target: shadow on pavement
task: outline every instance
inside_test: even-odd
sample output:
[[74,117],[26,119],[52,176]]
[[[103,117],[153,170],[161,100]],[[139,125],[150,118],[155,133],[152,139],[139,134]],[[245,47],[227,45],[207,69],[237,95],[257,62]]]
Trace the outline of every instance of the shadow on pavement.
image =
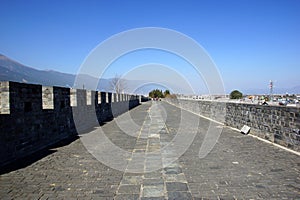
[[75,136],[71,136],[58,142],[38,151],[26,156],[15,160],[6,165],[0,167],[0,175],[23,168],[24,168],[45,157],[46,157],[56,152],[57,150],[54,149],[65,146],[70,144],[79,138],[77,135]]

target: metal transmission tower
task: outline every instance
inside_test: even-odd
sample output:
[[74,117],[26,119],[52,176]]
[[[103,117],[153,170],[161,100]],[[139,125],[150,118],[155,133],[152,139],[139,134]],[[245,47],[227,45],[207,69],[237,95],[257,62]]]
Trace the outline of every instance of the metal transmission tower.
[[273,82],[274,81],[270,80],[269,89],[270,87],[270,101],[273,102]]

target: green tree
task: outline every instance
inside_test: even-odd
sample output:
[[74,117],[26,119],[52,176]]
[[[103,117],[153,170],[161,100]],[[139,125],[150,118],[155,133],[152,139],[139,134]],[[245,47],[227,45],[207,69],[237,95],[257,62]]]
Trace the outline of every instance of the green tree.
[[164,97],[168,97],[166,96],[170,95],[170,91],[169,90],[165,90],[164,93]]
[[236,90],[235,90],[231,92],[230,95],[230,99],[241,99],[243,95],[240,91]]
[[164,98],[164,94],[163,94],[162,90],[156,89],[149,92],[149,97],[154,98]]

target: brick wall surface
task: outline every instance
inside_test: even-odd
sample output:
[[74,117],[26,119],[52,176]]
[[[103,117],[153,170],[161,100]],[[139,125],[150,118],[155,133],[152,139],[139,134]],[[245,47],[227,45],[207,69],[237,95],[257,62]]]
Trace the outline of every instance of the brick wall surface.
[[225,125],[240,129],[245,125],[251,127],[250,133],[294,150],[300,151],[300,107],[272,106],[267,106],[250,104],[217,102],[211,101],[205,101],[170,99],[164,99],[168,102],[177,106],[212,119],[216,120],[225,124]]

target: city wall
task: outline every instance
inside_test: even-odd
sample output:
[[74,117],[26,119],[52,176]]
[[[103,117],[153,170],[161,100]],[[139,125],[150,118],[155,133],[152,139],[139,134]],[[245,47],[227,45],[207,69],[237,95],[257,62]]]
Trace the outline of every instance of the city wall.
[[12,161],[43,149],[64,139],[78,134],[82,134],[103,123],[110,120],[119,115],[138,105],[143,97],[135,95],[118,94],[103,92],[74,89],[59,87],[50,87],[46,86],[13,82],[0,82],[0,166],[8,163]]
[[237,103],[232,103],[212,101],[175,99],[167,98],[165,100],[172,104],[190,111],[215,120],[225,124],[225,125],[239,129],[240,130],[245,124],[251,128],[250,133],[254,135],[297,151],[300,151],[300,107],[273,106]]

